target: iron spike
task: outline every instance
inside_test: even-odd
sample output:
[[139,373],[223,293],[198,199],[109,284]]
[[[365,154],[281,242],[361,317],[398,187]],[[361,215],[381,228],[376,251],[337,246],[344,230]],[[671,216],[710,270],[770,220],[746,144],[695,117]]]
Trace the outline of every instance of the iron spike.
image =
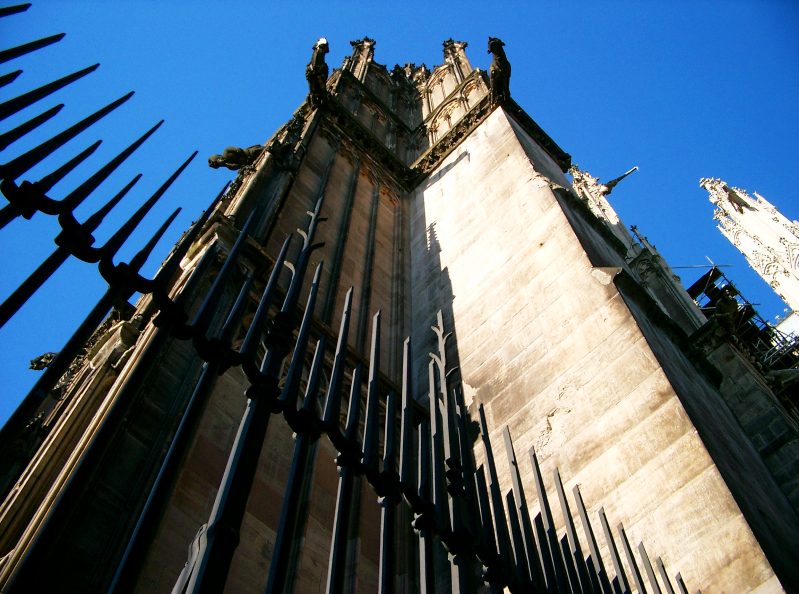
[[9,131],[0,135],[0,151],[4,150],[13,143],[25,135],[53,117],[64,107],[64,104],[59,104]]
[[[569,592],[569,585],[563,558],[551,509],[534,447],[531,447],[528,453],[533,467],[535,484],[538,495],[543,524],[546,535],[546,544],[549,548],[550,554],[554,564],[555,575],[558,587],[558,591]],[[531,556],[531,568],[533,560]],[[540,544],[544,547],[544,542]]]
[[384,439],[384,447],[382,463],[383,468],[383,472],[391,476],[392,483],[394,482],[397,469],[396,460],[397,449],[396,444],[396,417],[397,413],[396,406],[396,393],[390,392],[387,397],[386,404],[386,413]]
[[62,201],[59,207],[59,212],[65,212],[74,210],[134,152],[163,124],[164,120],[161,120],[155,125],[105,165],[66,197]]
[[666,594],[676,594],[670,580],[666,569],[661,557],[657,557],[656,562],[663,584],[666,590]]
[[377,455],[379,436],[378,416],[379,384],[378,380],[380,360],[380,330],[381,312],[377,311],[373,317],[372,324],[372,336],[370,354],[366,412],[363,443],[363,464],[368,474],[377,470]]
[[48,280],[52,275],[69,256],[69,252],[65,248],[57,247],[55,251],[38,266],[6,299],[0,306],[0,329],[4,326],[28,300],[42,284]]
[[480,523],[480,541],[479,545],[481,558],[487,574],[487,581],[493,584],[502,581],[501,572],[496,568],[492,571],[493,566],[498,563],[499,558],[494,535],[494,523],[491,514],[485,468],[482,464],[476,469],[474,477]]
[[630,584],[623,567],[617,546],[614,539],[603,507],[600,508],[598,513],[602,527],[614,567],[619,586],[621,590],[621,594],[631,594]]
[[679,591],[680,589],[680,594],[688,594],[688,590],[681,575],[682,574],[678,572],[675,576],[675,579],[678,585]]
[[319,424],[318,414],[319,390],[325,358],[327,337],[323,336],[317,342],[313,357],[303,401],[302,410],[308,415],[308,419],[314,427],[308,426],[307,430],[312,431],[318,436]]
[[336,509],[334,519],[326,587],[326,594],[339,594],[343,591],[344,579],[347,556],[347,542],[353,485],[353,463],[357,458],[359,450],[357,446],[357,433],[359,422],[359,415],[362,367],[359,363],[353,372],[345,431],[347,440],[344,446],[339,448],[339,456],[335,459],[339,469],[339,477],[336,502]]
[[598,585],[603,594],[613,594],[613,592],[598,546],[580,490],[579,485],[575,485],[572,492],[576,503],[583,527],[583,531],[587,539],[591,556],[591,565],[587,566],[590,572],[592,568],[599,581]]
[[419,440],[417,480],[417,492],[420,503],[419,507],[415,510],[414,526],[418,533],[419,545],[419,575],[420,594],[435,594],[436,588],[434,554],[431,527],[435,522],[435,517],[430,517],[432,513],[430,476],[432,447],[431,440],[431,426],[427,419],[423,419],[419,427]]
[[[188,403],[185,408],[168,450],[160,466],[158,473],[119,563],[113,581],[107,592],[125,591],[125,585],[132,582],[141,566],[147,545],[151,542],[158,524],[158,519],[165,506],[179,470],[179,463],[183,458],[195,434],[208,400],[220,371],[219,363],[205,363]],[[248,274],[220,333],[220,340],[228,347],[248,302],[248,294],[253,281],[252,274]]]
[[633,579],[638,590],[639,594],[647,594],[647,591],[644,585],[643,579],[637,564],[631,547],[628,540],[622,523],[618,523],[617,529],[628,563],[628,565],[632,573]]
[[[43,38],[12,48],[6,50],[0,51],[0,63],[4,63],[11,60],[58,42],[65,37],[65,32]],[[6,16],[1,13],[0,16]],[[13,9],[17,7],[9,7]]]
[[255,381],[260,373],[257,365],[254,360],[263,329],[263,324],[269,309],[275,289],[277,285],[284,260],[293,235],[288,235],[285,240],[276,259],[268,280],[258,304],[257,308],[240,350],[244,366],[244,370],[250,380]]
[[[247,405],[241,421],[209,519],[205,545],[200,549],[198,562],[188,584],[187,591],[191,593],[222,591],[237,544],[248,500],[257,469],[270,418],[272,401],[279,393],[279,370],[290,349],[290,337],[296,327],[292,314],[296,305],[296,299],[292,300],[287,297],[270,333],[270,342],[260,370],[264,381],[247,389]],[[248,225],[257,218],[253,212],[248,220]]]
[[378,577],[378,594],[394,594],[394,577],[393,573],[395,555],[394,528],[395,507],[398,502],[396,487],[396,441],[395,437],[396,413],[396,394],[392,392],[387,396],[384,441],[383,468],[381,473],[382,483],[372,483],[379,496],[378,501],[381,513],[380,530],[380,543]]
[[130,189],[142,175],[139,174],[113,198],[79,227],[77,238],[82,244],[78,246],[67,246],[69,242],[63,233],[55,238],[55,242],[58,246],[54,252],[24,281],[17,288],[0,306],[0,328],[4,325],[19,309],[66,260],[71,253],[79,257],[83,256],[87,259],[94,260],[81,252],[86,250],[93,241],[90,233],[96,228],[111,209]]
[[411,489],[413,466],[412,454],[413,446],[413,425],[411,361],[411,346],[410,337],[407,337],[403,344],[402,398],[401,405],[401,428],[400,451],[400,479],[401,485],[406,492]]
[[297,401],[301,378],[305,365],[305,357],[310,336],[310,331],[313,321],[313,314],[323,265],[320,261],[316,268],[306,305],[296,340],[294,349],[282,392],[275,402],[274,412],[282,410],[293,429],[299,432],[302,428],[297,425],[296,413]]
[[238,255],[247,239],[250,227],[255,219],[251,213],[235,242],[229,251],[227,257],[195,315],[191,324],[193,331],[195,343],[199,347],[203,346],[206,339],[206,333],[214,315],[217,302],[228,281],[228,277],[231,271],[237,263]]
[[654,594],[662,594],[653,568],[645,548],[643,542],[639,542],[638,547],[639,554],[643,562],[646,573]]
[[157,230],[149,241],[145,245],[131,260],[127,267],[132,271],[137,272],[144,264],[152,251],[180,212],[182,208],[176,208],[172,213]]
[[360,418],[360,409],[363,367],[360,363],[354,369],[352,378],[345,431],[345,436],[354,452],[360,450],[357,443]]
[[184,256],[186,255],[196,239],[202,231],[205,224],[210,218],[221,201],[226,191],[230,185],[230,182],[226,182],[222,189],[209,206],[191,226],[181,239],[177,247],[175,248],[161,267],[156,276],[154,282],[161,290],[170,279],[179,266]]
[[113,234],[101,249],[105,258],[110,260],[116,253],[146,215],[197,154],[196,150],[169,178],[130,218],[127,222],[122,225],[117,232]]
[[9,180],[14,180],[47,157],[53,152],[87,128],[104,117],[131,98],[134,93],[130,92],[90,115],[36,147],[5,164],[0,166],[0,179]]
[[[181,287],[173,301],[166,296],[166,303],[159,303],[159,311],[156,315],[153,322],[157,328],[168,327],[174,336],[182,340],[186,340],[192,338],[192,328],[186,324],[188,318],[186,312],[190,302],[194,300],[202,280],[207,279],[206,275],[217,255],[217,249],[215,245],[211,245],[200,255],[196,264],[187,275],[186,281]],[[159,295],[163,295],[160,291],[153,294],[154,300],[159,299]]]
[[437,527],[439,532],[446,533],[451,532],[451,526],[446,489],[446,482],[444,462],[444,442],[447,438],[442,433],[442,424],[438,392],[435,382],[435,363],[432,359],[428,364],[429,416],[431,441],[430,450],[431,461],[430,465],[432,477],[431,493]]
[[39,192],[47,193],[54,185],[60,181],[88,157],[95,152],[102,142],[102,140],[98,140],[66,163],[34,184]]
[[507,572],[512,553],[510,537],[505,517],[504,504],[500,488],[493,451],[488,430],[484,407],[482,403],[477,407],[480,419],[481,436],[484,447],[489,483],[488,483],[491,499],[494,522],[495,536],[499,553]]
[[[518,512],[518,505],[515,500],[512,489],[505,494],[505,502],[508,512],[508,525],[512,548],[512,564],[514,567],[512,574],[519,582],[526,585],[531,583],[528,561],[525,549],[525,544]],[[548,591],[544,589],[541,591]]]
[[534,583],[539,578],[536,563],[536,549],[532,531],[532,526],[527,508],[527,504],[521,480],[521,475],[512,440],[508,426],[503,426],[503,436],[508,464],[510,468],[510,474],[515,503],[517,507],[516,512],[519,522],[519,528],[521,532],[523,550],[521,551],[525,558],[528,572],[527,577]]
[[26,11],[31,7],[31,3],[23,3],[25,4],[16,5],[5,7],[0,8],[0,18],[6,17]]
[[21,69],[12,72],[1,76],[0,77],[0,88],[8,85],[15,81],[23,72]]
[[139,173],[124,187],[112,198],[104,205],[87,219],[81,226],[82,230],[89,233],[93,232],[102,222],[107,215],[124,197],[141,178],[143,174]]
[[323,417],[324,426],[335,445],[341,434],[339,426],[339,419],[341,404],[341,395],[347,347],[352,305],[353,288],[351,286],[346,294],[337,341],[336,349],[332,366]]
[[0,104],[0,120],[3,120],[64,87],[94,71],[99,67],[99,63],[75,72],[16,97]]

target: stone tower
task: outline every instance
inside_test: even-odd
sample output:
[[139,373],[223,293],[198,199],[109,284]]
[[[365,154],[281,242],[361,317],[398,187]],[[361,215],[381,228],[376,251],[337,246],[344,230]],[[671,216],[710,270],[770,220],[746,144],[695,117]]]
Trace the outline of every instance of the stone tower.
[[[561,559],[576,555],[568,515],[537,502],[526,508],[519,494],[559,488],[560,474],[590,512],[623,524],[626,536],[662,561],[659,575],[647,564],[647,578],[664,584],[665,566],[677,568],[692,589],[730,592],[796,590],[799,580],[794,543],[799,542],[796,485],[776,475],[761,450],[725,400],[720,364],[689,339],[708,321],[651,244],[625,229],[605,197],[613,187],[571,166],[569,157],[510,96],[510,65],[499,39],[488,41],[494,60],[489,73],[471,67],[464,42],[444,41],[442,64],[432,69],[411,63],[389,69],[374,60],[375,40],[363,38],[330,78],[324,59],[328,41],[318,41],[306,72],[311,93],[286,124],[260,146],[228,149],[209,163],[239,170],[238,177],[183,238],[163,267],[169,290],[150,294],[98,330],[84,353],[15,434],[15,464],[6,472],[7,496],[0,512],[0,582],[19,591],[119,591],[164,592],[191,586],[201,549],[213,538],[235,542],[225,573],[226,592],[259,591],[276,580],[297,592],[349,591],[442,591],[469,582],[473,591],[495,591],[473,582],[456,546],[421,555],[429,517],[414,511],[419,539],[408,528],[412,515],[390,490],[395,470],[388,462],[368,468],[375,451],[362,452],[369,483],[383,485],[379,503],[366,480],[346,481],[346,457],[356,455],[321,435],[310,401],[337,383],[353,384],[350,410],[360,402],[359,371],[369,369],[363,441],[389,447],[391,431],[369,437],[379,418],[390,426],[396,393],[407,392],[418,416],[450,386],[463,412],[460,462],[473,455],[478,465],[492,466],[485,443],[505,444],[512,465],[499,468],[497,490],[507,501],[512,548],[500,564],[518,569],[535,547]],[[590,587],[578,574],[540,575],[549,585],[608,591],[641,574],[606,543],[575,562],[576,573],[590,566],[600,580]],[[214,516],[234,488],[227,482],[236,464],[252,466],[236,531],[210,534]],[[304,412],[272,420],[260,410],[266,370],[278,391],[302,385]],[[440,484],[446,474],[450,504],[470,488],[450,479],[463,469],[448,448],[446,473],[419,459],[418,480]],[[391,576],[382,574],[386,507],[398,504]],[[324,418],[357,436],[361,430],[342,407]],[[292,543],[281,545],[287,502],[293,492]],[[250,429],[261,422],[261,438],[238,451]],[[290,353],[281,340],[291,333],[306,348]],[[755,372],[737,360],[727,364],[750,378]],[[520,533],[534,517],[535,543]],[[297,464],[313,467],[295,484]],[[341,529],[342,507],[355,510]],[[344,567],[331,587],[333,567]],[[443,430],[431,414],[434,436]]]
[[793,311],[779,326],[784,332],[799,332],[799,277],[799,223],[787,219],[767,200],[755,192],[753,198],[745,190],[735,187],[731,187],[721,180],[703,177],[699,184],[709,192],[709,199],[715,207],[714,216],[723,235],[744,255],[751,266]]

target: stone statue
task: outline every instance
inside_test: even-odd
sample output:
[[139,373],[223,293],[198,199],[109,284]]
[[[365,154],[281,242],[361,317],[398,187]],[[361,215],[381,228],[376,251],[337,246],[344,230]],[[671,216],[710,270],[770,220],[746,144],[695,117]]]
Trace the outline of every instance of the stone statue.
[[753,207],[734,190],[725,184],[721,187],[725,193],[727,198],[730,203],[740,214],[744,214],[744,208],[751,210],[758,210],[754,207]]
[[731,286],[727,285],[722,288],[720,297],[716,303],[716,308],[712,317],[725,332],[730,336],[735,336],[739,317],[739,305],[734,296],[736,292]]
[[50,364],[56,357],[57,353],[53,352],[48,352],[30,361],[30,369],[39,371],[47,368]]
[[498,38],[489,37],[488,44],[488,53],[493,54],[493,59],[489,71],[491,104],[500,104],[510,99],[509,83],[511,74],[511,66],[507,58],[503,48],[505,44]]
[[250,165],[254,162],[264,149],[263,145],[254,145],[248,148],[230,147],[225,148],[221,155],[216,154],[209,157],[208,162],[209,166],[216,169],[222,167],[232,170],[237,170]]
[[313,53],[310,61],[306,68],[306,76],[309,86],[309,101],[312,107],[317,108],[321,105],[326,95],[326,84],[329,71],[328,66],[325,61],[325,55],[329,50],[328,42],[325,38],[321,38],[313,45]]

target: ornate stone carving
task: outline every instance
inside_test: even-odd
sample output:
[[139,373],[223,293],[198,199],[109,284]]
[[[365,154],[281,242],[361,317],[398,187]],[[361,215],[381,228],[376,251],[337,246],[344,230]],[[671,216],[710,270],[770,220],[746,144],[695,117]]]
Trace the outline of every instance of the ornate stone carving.
[[739,305],[734,296],[736,291],[728,285],[722,288],[722,294],[716,304],[716,307],[711,317],[728,336],[735,336],[739,318]]
[[222,167],[232,170],[237,170],[252,164],[265,148],[261,145],[254,145],[248,148],[230,147],[225,148],[221,155],[215,154],[208,158],[208,165],[214,169]]
[[490,84],[491,90],[490,94],[492,104],[504,104],[510,97],[509,83],[511,75],[511,66],[507,58],[503,48],[505,44],[498,38],[489,37],[488,42],[488,52],[494,56],[489,71]]
[[318,108],[323,102],[326,95],[326,85],[329,72],[329,68],[325,61],[325,56],[329,51],[329,46],[327,40],[323,37],[318,40],[314,45],[311,59],[309,63],[306,67],[305,75],[309,85],[309,90],[308,101],[313,108]]
[[742,253],[753,268],[793,310],[799,309],[799,238],[796,234],[796,223],[790,221],[763,197],[755,193],[753,198],[746,190],[726,184],[723,180],[712,178],[701,178],[700,185],[708,191],[710,201],[716,206],[714,217],[718,222],[718,228]]
[[39,371],[47,368],[50,364],[55,358],[57,354],[56,352],[47,352],[34,359],[30,361],[30,369]]

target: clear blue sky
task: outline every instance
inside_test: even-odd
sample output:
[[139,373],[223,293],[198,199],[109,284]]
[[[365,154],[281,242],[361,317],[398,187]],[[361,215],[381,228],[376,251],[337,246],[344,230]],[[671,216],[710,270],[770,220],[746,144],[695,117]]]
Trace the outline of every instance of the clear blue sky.
[[[161,118],[167,122],[130,163],[106,183],[80,212],[89,213],[139,171],[145,175],[119,214],[131,213],[191,151],[200,154],[123,253],[128,257],[175,205],[185,210],[147,266],[151,273],[171,244],[233,174],[207,168],[205,158],[229,145],[247,146],[265,141],[292,113],[307,93],[304,71],[314,40],[324,35],[332,46],[327,62],[334,69],[350,51],[349,41],[368,35],[377,40],[376,59],[385,64],[412,62],[434,66],[441,61],[441,42],[450,37],[469,42],[468,54],[475,67],[488,68],[487,36],[502,37],[513,68],[511,90],[515,100],[586,170],[606,180],[637,164],[642,169],[615,189],[611,199],[626,225],[636,224],[674,267],[705,264],[707,258],[733,266],[725,271],[767,318],[782,312],[783,305],[715,228],[706,194],[697,184],[701,176],[717,177],[765,196],[790,218],[799,218],[799,199],[793,177],[799,154],[799,4],[791,1],[510,3],[460,2],[448,6],[431,2],[258,3],[254,2],[37,1],[27,13],[0,20],[0,46],[5,48],[62,31],[68,36],[59,44],[0,67],[0,75],[22,67],[24,74],[12,85],[0,90],[0,100],[99,61],[102,67],[87,78],[2,124],[2,131],[61,101],[67,105],[60,115],[40,131],[52,134],[131,89],[137,91],[133,99],[100,125],[83,134],[37,172],[44,174],[99,138],[105,142],[87,164],[58,185],[51,194],[61,198],[121,148]],[[0,333],[0,423],[7,417],[38,376],[27,368],[30,358],[58,348],[105,288],[93,266],[71,261]],[[4,298],[53,248],[54,222],[39,214],[31,222],[19,220],[0,233],[0,297]],[[700,274],[697,269],[676,269],[688,284]],[[3,163],[26,148],[19,143],[0,156]],[[113,227],[113,218],[98,232],[100,242]]]

